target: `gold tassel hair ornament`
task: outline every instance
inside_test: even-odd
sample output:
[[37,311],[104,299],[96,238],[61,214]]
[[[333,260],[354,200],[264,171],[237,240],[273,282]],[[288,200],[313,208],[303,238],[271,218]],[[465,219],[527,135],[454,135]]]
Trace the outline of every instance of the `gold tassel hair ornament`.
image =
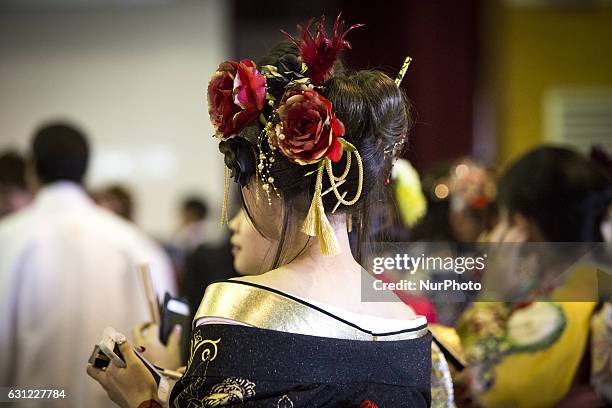
[[[316,236],[319,238],[323,255],[336,255],[340,253],[340,248],[336,237],[332,227],[325,213],[322,197],[329,192],[333,192],[338,201],[333,212],[337,209],[340,204],[348,206],[355,204],[359,199],[361,195],[363,182],[363,167],[361,157],[353,145],[343,139],[342,143],[347,155],[347,161],[346,166],[343,172],[340,176],[334,176],[332,166],[332,161],[326,158],[316,171],[317,176],[313,198],[301,231],[310,236]],[[354,153],[358,167],[358,182],[357,191],[354,197],[350,200],[345,200],[346,192],[341,194],[338,189],[345,182],[351,166],[351,155]],[[323,177],[324,172],[328,175],[331,186],[328,190],[322,192]]]
[[317,171],[317,176],[314,195],[307,215],[301,231],[310,236],[317,236],[319,237],[323,255],[335,255],[340,253],[340,248],[331,225],[325,214],[321,193],[323,176],[323,165]]
[[231,177],[230,170],[227,166],[224,166],[224,193],[222,206],[220,220],[220,226],[223,227],[228,221],[228,206],[229,200],[230,178]]

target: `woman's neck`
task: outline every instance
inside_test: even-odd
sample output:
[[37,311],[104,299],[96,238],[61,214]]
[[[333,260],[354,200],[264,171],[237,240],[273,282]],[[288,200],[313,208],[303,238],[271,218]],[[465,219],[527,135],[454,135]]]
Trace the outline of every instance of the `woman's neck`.
[[277,289],[283,292],[331,305],[352,312],[383,317],[404,319],[408,316],[413,316],[414,312],[396,298],[392,303],[384,302],[376,302],[370,303],[361,301],[362,283],[372,279],[352,256],[346,225],[345,216],[338,215],[329,217],[333,229],[341,252],[333,256],[323,255],[318,239],[310,239],[304,250],[290,262],[263,275],[242,277],[238,280],[248,281]]
[[330,256],[323,254],[319,238],[311,239],[305,249],[294,259],[283,267],[287,268],[303,270],[303,273],[309,273],[324,272],[332,270],[352,272],[360,267],[353,257],[348,236],[346,222],[346,216],[343,214],[329,217],[340,251],[337,255]]

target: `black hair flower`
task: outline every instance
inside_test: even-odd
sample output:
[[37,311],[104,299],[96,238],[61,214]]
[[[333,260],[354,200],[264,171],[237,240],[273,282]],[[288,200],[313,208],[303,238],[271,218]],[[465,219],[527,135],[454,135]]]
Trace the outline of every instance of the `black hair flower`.
[[237,136],[220,142],[219,147],[220,152],[224,154],[224,159],[225,165],[231,170],[231,177],[243,187],[247,185],[256,170],[256,160],[255,153],[252,146],[244,137]]

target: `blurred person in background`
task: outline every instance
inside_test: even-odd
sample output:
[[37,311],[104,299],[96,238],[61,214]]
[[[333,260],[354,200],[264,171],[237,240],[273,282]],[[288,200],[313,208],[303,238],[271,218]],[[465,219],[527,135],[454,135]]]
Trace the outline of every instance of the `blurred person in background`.
[[440,164],[423,177],[423,186],[428,200],[427,209],[427,214],[413,230],[413,240],[432,241],[445,241],[471,243],[476,242],[482,233],[491,229],[495,223],[497,214],[496,205],[496,190],[494,178],[492,172],[483,166],[468,158],[463,158],[450,165]]
[[65,390],[69,400],[39,403],[45,406],[61,405],[101,407],[108,405],[104,392],[85,379],[82,374],[83,363],[91,352],[91,346],[100,340],[100,326],[111,325],[126,331],[148,317],[146,302],[135,266],[145,261],[151,267],[153,284],[158,294],[163,295],[165,291],[175,292],[169,262],[160,248],[129,223],[96,205],[85,193],[83,183],[90,156],[88,142],[80,130],[67,123],[50,123],[36,130],[31,146],[31,165],[37,192],[35,199],[30,207],[2,220],[0,224],[0,357],[0,385],[24,388],[48,388]]
[[179,282],[179,286],[183,286],[182,282],[184,277],[187,259],[199,247],[208,243],[207,230],[207,226],[208,206],[204,199],[196,196],[187,196],[181,203],[179,210],[179,226],[169,242],[164,246],[171,259]]
[[[470,159],[462,158],[451,170],[448,184],[450,199],[450,210],[449,219],[452,231],[457,241],[469,243],[477,241],[482,233],[489,230],[494,226],[496,219],[496,188],[494,178],[490,171]],[[438,184],[434,189],[434,194],[443,186]]]
[[111,211],[126,220],[133,222],[134,220],[134,204],[132,192],[125,186],[116,183],[115,185],[111,185],[93,194],[93,198],[97,204]]
[[[444,257],[451,256],[472,256],[478,250],[475,244],[481,235],[492,228],[497,217],[496,190],[493,172],[470,158],[465,157],[450,163],[440,163],[423,177],[423,190],[427,198],[427,213],[412,231],[411,240],[420,241],[424,247],[425,252]],[[457,318],[466,306],[473,300],[474,292],[454,290],[447,290],[442,296],[431,292],[427,296],[435,304],[438,323],[455,326]],[[427,277],[439,283],[451,278],[460,282],[479,281],[482,277],[479,271],[473,270],[458,274],[451,270],[427,270]]]
[[233,265],[233,258],[232,253],[234,249],[226,237],[221,243],[213,245],[207,244],[201,244],[192,251],[186,254],[182,275],[180,280],[179,291],[180,296],[186,299],[194,316],[207,287],[214,282],[231,278],[239,275],[248,274],[261,273],[261,271],[249,271],[245,272],[236,270]]
[[[597,303],[597,278],[595,268],[580,265],[560,270],[557,264],[543,262],[533,268],[534,276],[526,276],[522,271],[503,268],[486,268],[484,288],[496,287],[507,293],[522,293],[521,302],[476,302],[463,313],[457,328],[468,364],[465,374],[472,396],[480,405],[488,407],[596,407],[604,405],[590,386],[587,354],[590,320]],[[521,157],[506,170],[499,183],[500,222],[487,237],[488,243],[503,244],[512,250],[513,244],[525,242],[572,243],[603,242],[601,227],[612,199],[612,177],[579,153],[562,147],[542,146]],[[565,252],[583,246],[563,246]],[[512,258],[505,258],[506,265],[512,264]],[[549,245],[549,252],[555,248]]]
[[12,151],[7,151],[0,154],[0,218],[1,218],[28,205],[32,199],[32,193],[27,189],[26,178],[26,163],[24,158],[16,152]]
[[198,246],[206,242],[208,238],[206,232],[206,225],[208,213],[208,206],[203,198],[195,196],[191,196],[184,199],[180,208],[180,224],[176,233],[172,241],[173,246],[181,251],[188,252],[193,250]]

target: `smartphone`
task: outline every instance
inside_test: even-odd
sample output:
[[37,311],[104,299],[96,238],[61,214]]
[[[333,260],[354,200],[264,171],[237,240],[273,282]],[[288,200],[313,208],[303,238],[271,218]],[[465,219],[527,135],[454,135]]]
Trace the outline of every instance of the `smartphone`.
[[164,345],[168,343],[168,338],[174,326],[179,324],[182,328],[182,334],[181,345],[189,338],[191,321],[190,320],[191,313],[188,303],[182,299],[172,297],[169,293],[166,293],[164,297],[164,301],[160,311],[160,340]]

